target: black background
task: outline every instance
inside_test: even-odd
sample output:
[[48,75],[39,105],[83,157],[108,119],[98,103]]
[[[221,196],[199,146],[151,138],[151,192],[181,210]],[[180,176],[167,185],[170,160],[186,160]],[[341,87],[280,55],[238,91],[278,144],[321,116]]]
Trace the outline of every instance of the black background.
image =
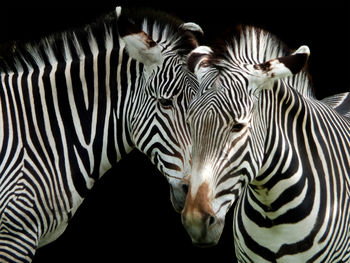
[[[168,183],[141,152],[135,151],[119,163],[115,169],[107,173],[95,186],[73,218],[66,231],[58,240],[38,250],[34,263],[47,262],[136,262],[144,261],[175,262],[235,262],[231,223],[232,219],[232,210],[228,215],[223,235],[217,247],[201,249],[192,245],[190,239],[181,224],[180,215],[174,212],[170,203]],[[226,1],[196,2],[183,0],[170,2],[140,1],[126,1],[87,3],[81,6],[74,2],[47,1],[39,5],[12,3],[10,7],[0,9],[0,42],[22,39],[36,39],[47,34],[82,25],[113,9],[118,5],[156,8],[172,13],[186,22],[195,22],[202,26],[205,33],[204,44],[208,44],[220,32],[239,23],[254,24],[263,27],[277,35],[291,48],[297,48],[304,43],[310,47],[309,69],[313,79],[316,96],[320,98],[349,90],[349,52],[350,42],[349,19],[350,11],[347,5],[333,2],[329,3],[275,2],[257,1]]]

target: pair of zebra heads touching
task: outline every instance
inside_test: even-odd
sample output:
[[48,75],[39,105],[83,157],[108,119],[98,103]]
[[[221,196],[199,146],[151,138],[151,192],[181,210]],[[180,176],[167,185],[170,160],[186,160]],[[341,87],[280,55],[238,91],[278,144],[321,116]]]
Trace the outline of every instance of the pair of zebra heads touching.
[[308,74],[304,67],[309,55],[309,48],[304,45],[293,53],[273,35],[259,28],[242,26],[227,39],[223,40],[213,47],[199,46],[196,35],[204,33],[196,23],[184,23],[166,14],[149,10],[137,11],[117,7],[115,11],[92,24],[85,27],[43,38],[39,42],[15,46],[12,54],[2,61],[0,99],[1,114],[0,119],[0,262],[31,262],[37,248],[51,242],[63,233],[70,219],[96,181],[118,161],[135,147],[147,155],[158,169],[164,174],[170,184],[172,204],[177,211],[182,213],[182,222],[194,243],[205,246],[217,243],[223,230],[225,214],[234,205],[233,229],[236,256],[239,262],[347,262],[349,255],[349,163],[350,123],[347,117],[348,94],[340,94],[319,101],[314,98]]

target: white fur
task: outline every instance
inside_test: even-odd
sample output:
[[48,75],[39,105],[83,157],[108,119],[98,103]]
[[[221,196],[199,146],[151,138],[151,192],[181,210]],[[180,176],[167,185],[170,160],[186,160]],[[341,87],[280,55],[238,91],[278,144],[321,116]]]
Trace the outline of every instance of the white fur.
[[[270,70],[266,71],[259,69],[255,69],[253,65],[248,65],[248,67],[255,77],[254,76],[255,81],[262,83],[264,83],[272,81],[276,79],[280,79],[285,77],[292,76],[293,74],[288,67],[287,67],[277,59],[273,59],[269,61],[270,63]],[[305,54],[310,55],[310,50],[308,46],[303,45],[298,48],[292,55],[301,54]]]
[[147,35],[143,32],[141,32],[136,34],[131,34],[123,37],[122,39],[125,43],[125,46],[127,51],[129,55],[130,56],[140,62],[148,66],[156,64],[157,65],[161,65],[163,61],[163,58],[160,47],[156,45],[150,48],[147,42],[148,40]]
[[182,23],[184,24],[180,25],[180,29],[187,30],[195,32],[199,32],[200,34],[204,35],[204,33],[201,27],[195,23],[191,22],[186,22],[188,23]]
[[275,60],[270,60],[270,64],[271,64],[270,68],[272,68],[268,71],[264,72],[261,73],[266,74],[266,78],[267,77],[272,79],[270,80],[283,78],[285,77],[292,76],[293,74],[288,67],[287,67],[277,59],[273,59]]
[[[275,60],[270,60],[271,66],[271,70],[265,73],[267,73],[267,77],[269,77],[272,79],[278,79],[290,76],[294,75],[293,74],[286,66],[277,59],[273,59]],[[301,46],[291,55],[302,54],[306,54],[308,57],[310,54],[310,50],[308,46],[304,45],[302,46]]]
[[309,57],[310,53],[310,50],[308,46],[304,45],[302,46],[300,46],[293,54],[293,55],[297,54],[301,54],[303,53],[308,55]]
[[208,55],[212,53],[213,52],[211,48],[207,46],[200,46],[196,48],[190,53],[193,53],[205,55]]
[[197,55],[196,56],[200,55],[200,57],[197,62],[194,68],[194,72],[200,82],[201,78],[202,80],[203,75],[205,75],[206,71],[207,68],[201,66],[202,62],[207,59],[210,54],[214,52],[212,50],[210,47],[206,46],[200,46],[196,48],[189,54],[189,57],[193,55]]
[[119,18],[119,17],[121,14],[122,8],[119,6],[117,6],[115,10],[117,18]]

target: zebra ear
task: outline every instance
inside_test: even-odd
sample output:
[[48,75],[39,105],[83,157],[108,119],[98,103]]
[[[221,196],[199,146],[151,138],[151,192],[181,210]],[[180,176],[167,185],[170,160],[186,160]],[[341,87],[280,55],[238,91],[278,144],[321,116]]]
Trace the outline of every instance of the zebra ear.
[[127,15],[123,15],[121,7],[117,7],[116,11],[119,36],[124,44],[129,56],[146,65],[146,66],[150,66],[155,64],[160,65],[163,61],[163,57],[161,51],[161,49],[157,43],[146,33],[142,29],[136,25],[125,16]]
[[188,23],[184,23],[180,25],[180,29],[184,30],[185,31],[189,31],[195,34],[200,34],[202,37],[204,34],[204,33],[202,29],[198,24],[191,22],[186,22]]
[[212,54],[213,52],[211,48],[207,46],[200,46],[195,49],[188,55],[187,62],[188,69],[195,74],[200,81],[201,78],[204,73],[205,68],[209,66],[209,62]]
[[144,32],[143,31],[127,35],[122,38],[125,43],[126,50],[131,57],[144,64],[148,66],[153,65],[161,65],[163,61],[163,57],[161,51],[161,49],[156,42],[155,42]]
[[306,46],[302,46],[289,56],[280,57],[275,59],[273,59],[261,64],[257,64],[253,66],[255,73],[254,75],[256,76],[264,82],[269,80],[273,80],[282,78],[290,76],[296,74],[302,70],[307,61],[310,54],[310,49]]

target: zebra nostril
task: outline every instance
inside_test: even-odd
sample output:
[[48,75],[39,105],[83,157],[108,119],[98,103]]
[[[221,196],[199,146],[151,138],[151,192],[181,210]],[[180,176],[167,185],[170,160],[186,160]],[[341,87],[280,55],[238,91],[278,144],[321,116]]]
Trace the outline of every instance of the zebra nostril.
[[184,184],[183,183],[182,188],[185,194],[189,193],[188,192],[188,184]]

